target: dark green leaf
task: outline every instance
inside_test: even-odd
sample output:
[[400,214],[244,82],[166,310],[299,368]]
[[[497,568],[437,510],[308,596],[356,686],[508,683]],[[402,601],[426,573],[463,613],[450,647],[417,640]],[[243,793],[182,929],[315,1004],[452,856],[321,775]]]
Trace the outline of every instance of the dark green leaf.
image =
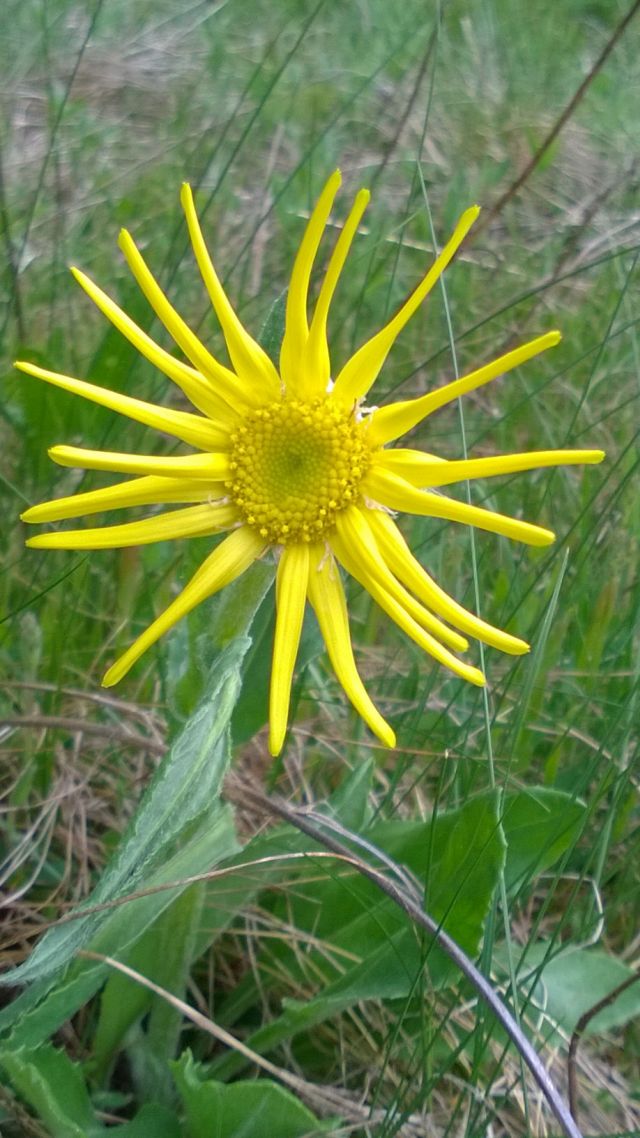
[[[315,881],[312,898],[291,890],[287,896],[287,920],[315,940],[323,940],[341,951],[337,973],[315,997],[302,1004],[289,1000],[281,1017],[254,1033],[248,1041],[252,1049],[264,1054],[283,1041],[363,1000],[407,997],[424,969],[428,983],[437,988],[457,977],[455,967],[436,945],[412,925],[404,912],[370,882],[345,867],[331,865],[324,880]],[[426,886],[426,909],[469,954],[477,953],[485,921],[504,861],[505,852],[497,817],[497,797],[485,795],[427,822],[395,821],[376,824],[365,836],[408,869]],[[269,954],[280,953],[283,969],[295,978],[300,972],[300,963],[287,945],[271,946]],[[244,1065],[238,1055],[227,1055],[213,1064],[213,1073],[226,1079]],[[327,974],[329,955],[318,954],[318,972]],[[313,961],[315,950],[310,946],[306,957]]]
[[287,1090],[273,1082],[262,1079],[240,1082],[228,1085],[211,1080],[201,1081],[199,1069],[187,1052],[178,1062],[171,1064],[175,1080],[187,1114],[188,1138],[267,1138],[307,1138],[327,1132],[329,1125],[333,1129],[335,1123],[322,1123]]
[[[572,1032],[581,1016],[628,978],[634,975],[634,971],[615,957],[599,949],[579,948],[564,951],[545,964],[539,974],[538,984],[543,996],[545,1014],[549,1019],[567,1032]],[[590,1020],[585,1030],[586,1035],[598,1034],[622,1026],[640,1014],[640,979]],[[534,964],[537,956],[541,962],[548,949],[546,945],[537,945],[527,952],[526,960],[529,965]]]
[[8,1074],[15,1089],[49,1128],[53,1138],[88,1138],[105,1132],[96,1119],[80,1067],[71,1061],[66,1054],[48,1044],[36,1049],[18,1049],[0,1053],[0,1064]]
[[564,792],[543,788],[535,788],[506,796],[503,815],[503,827],[507,843],[507,856],[505,870],[506,885],[510,889],[520,889],[555,863],[566,851],[574,845],[581,832],[587,813],[585,804]]
[[[150,882],[152,872],[166,866],[167,860],[174,854],[177,843],[181,845],[203,825],[209,828],[219,808],[217,801],[221,783],[229,762],[229,722],[240,686],[240,665],[250,641],[240,636],[220,657],[210,695],[186,725],[159,768],[122,840],[119,850],[84,907],[112,900]],[[55,928],[45,935],[25,964],[2,976],[2,983],[22,983],[60,972],[71,960],[75,952],[97,934],[98,930],[115,917],[103,911]],[[182,872],[198,872],[194,864]],[[159,901],[162,909],[170,898]]]
[[[147,1043],[158,1059],[173,1058],[182,1021],[182,1015],[163,999],[156,998],[149,990],[117,971],[113,971],[106,984],[100,1000],[100,1014],[94,1036],[93,1055],[94,1073],[101,1078],[129,1028],[151,1005],[151,1012],[147,1029]],[[199,885],[186,890],[174,901],[133,945],[124,960],[129,966],[162,987],[183,999],[194,951],[194,942],[202,905],[203,887]],[[166,1076],[159,1087],[147,1088],[147,1097],[157,1097],[161,1102],[165,1100]]]
[[105,1138],[160,1138],[182,1138],[183,1133],[178,1119],[173,1111],[159,1104],[150,1103],[143,1106],[132,1121],[105,1130]]
[[287,296],[288,290],[284,290],[273,302],[259,336],[259,342],[276,366],[278,366],[281,345],[284,333]]

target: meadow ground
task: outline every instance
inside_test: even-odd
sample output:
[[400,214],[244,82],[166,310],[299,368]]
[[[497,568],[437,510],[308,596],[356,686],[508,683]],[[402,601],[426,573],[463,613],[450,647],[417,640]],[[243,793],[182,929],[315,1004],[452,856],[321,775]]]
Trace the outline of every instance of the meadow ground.
[[[403,520],[411,546],[451,595],[533,644],[531,655],[516,660],[486,649],[487,693],[450,676],[404,638],[352,581],[348,594],[354,640],[370,692],[398,729],[398,750],[383,751],[348,707],[309,621],[294,687],[294,720],[285,752],[273,766],[266,752],[263,699],[269,640],[268,602],[257,613],[247,683],[234,723],[234,772],[224,793],[237,808],[236,838],[209,765],[198,786],[215,800],[218,847],[195,850],[194,827],[148,848],[154,873],[161,850],[176,879],[219,862],[310,851],[288,828],[267,832],[241,787],[261,787],[300,804],[328,801],[344,829],[366,835],[413,870],[431,910],[478,960],[540,1051],[563,1094],[572,1077],[584,1134],[607,1135],[640,1127],[640,983],[586,1023],[573,1063],[567,1062],[569,1040],[581,1017],[639,967],[638,737],[640,660],[638,440],[640,365],[638,334],[640,17],[630,23],[521,185],[516,185],[628,11],[619,0],[471,0],[339,3],[147,0],[5,0],[0,48],[0,163],[2,391],[0,406],[2,526],[2,725],[3,964],[8,969],[25,961],[44,927],[90,895],[171,742],[186,730],[235,612],[216,602],[199,607],[112,692],[99,688],[104,669],[189,578],[211,539],[86,554],[25,550],[19,512],[34,502],[105,484],[105,477],[54,467],[46,453],[54,442],[148,453],[159,441],[145,429],[11,370],[15,356],[143,398],[168,401],[170,385],[97,312],[66,270],[79,265],[169,348],[115,245],[120,227],[130,228],[176,305],[214,352],[224,349],[191,255],[179,204],[180,182],[192,183],[214,261],[246,325],[274,347],[278,307],[310,208],[329,173],[339,165],[346,182],[333,219],[339,226],[357,187],[369,186],[373,198],[340,284],[331,324],[332,357],[342,361],[398,307],[468,204],[485,209],[475,235],[392,350],[376,389],[376,402],[420,394],[552,327],[563,330],[561,346],[441,412],[415,433],[415,444],[448,458],[568,446],[606,449],[603,466],[534,472],[473,484],[474,501],[555,529],[556,545],[538,551],[431,519]],[[17,987],[0,1015],[0,1127],[7,1136],[103,1134],[184,1138],[310,1134],[495,1136],[558,1134],[535,1081],[471,987],[352,874],[311,857],[186,889],[156,910],[124,905],[70,946],[113,955],[242,1041],[272,1069],[254,1065],[171,1004],[97,962],[77,958],[64,979],[50,966],[15,1004]],[[118,884],[153,885],[137,846],[138,875]]]

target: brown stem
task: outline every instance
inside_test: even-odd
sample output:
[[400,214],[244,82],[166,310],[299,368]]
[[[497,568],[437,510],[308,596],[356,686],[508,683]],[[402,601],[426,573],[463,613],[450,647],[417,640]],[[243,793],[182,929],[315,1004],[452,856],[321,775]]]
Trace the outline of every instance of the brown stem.
[[474,228],[472,240],[499,214],[507,203],[518,191],[531,175],[553,143],[592,83],[640,7],[640,0],[635,0],[630,9],[617,26],[588,73],[585,77],[543,141],[516,179],[499,198],[495,204],[488,209]]
[[160,756],[165,755],[166,749],[164,744],[115,726],[91,722],[80,718],[53,715],[35,714],[29,715],[3,716],[0,720],[0,727],[41,729],[56,728],[73,732],[79,732],[105,738],[112,742],[134,747]]
[[577,1051],[582,1036],[591,1019],[614,1002],[625,991],[640,979],[640,969],[633,974],[629,976],[604,997],[584,1012],[577,1022],[570,1040],[567,1063],[569,1104],[572,1116],[577,1123],[578,1120],[577,1063]]

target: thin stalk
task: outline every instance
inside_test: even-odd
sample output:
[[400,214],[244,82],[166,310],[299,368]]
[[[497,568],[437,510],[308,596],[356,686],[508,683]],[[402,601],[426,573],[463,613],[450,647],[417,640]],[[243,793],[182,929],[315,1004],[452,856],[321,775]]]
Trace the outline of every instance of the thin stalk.
[[[394,880],[353,853],[345,844],[326,832],[326,826],[332,822],[322,815],[309,810],[299,810],[280,799],[264,796],[243,783],[241,794],[244,802],[252,804],[263,812],[280,817],[341,858],[348,858],[360,874],[372,882],[409,916],[412,921],[431,935],[441,949],[452,961],[490,1009],[521,1055],[567,1138],[583,1138],[582,1134],[539,1056],[510,1011],[502,1001],[486,978],[461,948],[422,907],[417,890],[406,883],[406,871],[370,842],[368,847],[390,871],[393,865]],[[358,841],[357,835],[351,835],[354,841]]]

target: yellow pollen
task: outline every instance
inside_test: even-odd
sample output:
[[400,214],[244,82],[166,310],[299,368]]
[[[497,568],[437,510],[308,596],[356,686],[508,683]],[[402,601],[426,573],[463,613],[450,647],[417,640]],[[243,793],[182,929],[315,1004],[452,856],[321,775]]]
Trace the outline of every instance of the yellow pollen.
[[323,398],[307,404],[294,399],[285,399],[251,413],[232,437],[230,462],[233,478],[228,487],[232,499],[248,525],[255,527],[259,535],[277,544],[314,540],[332,529],[338,512],[358,500],[360,482],[368,470],[373,449],[368,442],[366,427],[347,412]]

